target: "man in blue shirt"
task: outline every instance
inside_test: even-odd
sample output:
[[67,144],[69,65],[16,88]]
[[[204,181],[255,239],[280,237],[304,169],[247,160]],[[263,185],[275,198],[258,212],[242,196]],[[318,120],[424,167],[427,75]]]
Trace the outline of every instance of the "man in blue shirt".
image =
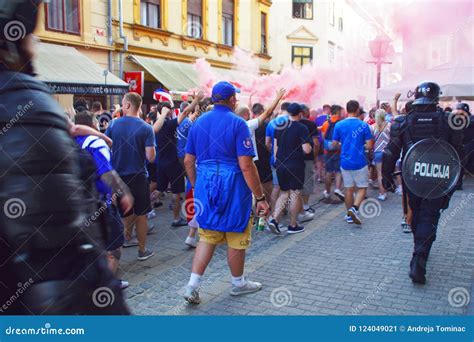
[[[155,158],[155,142],[153,128],[139,117],[139,113],[142,103],[142,97],[136,93],[130,92],[123,97],[122,104],[122,109],[124,116],[111,122],[105,134],[113,140],[112,153],[112,165],[130,189],[135,199],[133,210],[121,214],[124,219],[125,231],[125,240],[124,247],[139,246],[138,256],[138,260],[142,261],[147,259],[154,255],[154,253],[146,249],[147,223],[147,219],[146,214],[151,211],[149,187],[147,176],[146,161],[153,162]],[[137,239],[132,239],[133,224],[136,226]]]
[[185,291],[185,299],[190,303],[198,304],[200,300],[198,291],[203,274],[213,255],[216,245],[226,243],[228,247],[228,261],[232,277],[231,295],[240,295],[261,290],[262,284],[247,280],[243,278],[245,253],[250,244],[252,221],[252,192],[256,198],[256,213],[267,216],[269,208],[264,195],[253,159],[255,154],[249,130],[244,120],[236,115],[234,111],[237,105],[236,88],[228,82],[219,82],[213,87],[212,94],[214,109],[200,117],[194,124],[189,133],[185,159],[185,168],[191,184],[195,189],[194,194],[195,216],[200,227],[199,232],[200,239],[194,257],[190,279]]
[[[368,173],[367,160],[365,154],[365,149],[371,149],[373,145],[373,137],[370,128],[367,123],[360,119],[359,104],[356,100],[352,100],[347,103],[346,108],[348,114],[347,118],[336,123],[333,135],[333,146],[341,145],[341,157],[340,162],[341,172],[345,189],[345,202],[347,210],[346,221],[349,223],[355,223],[360,225],[361,221],[358,215],[358,210],[360,205],[365,198],[368,185]],[[354,187],[357,187],[355,199],[353,197]]]
[[[184,177],[185,175],[184,170],[178,158],[177,149],[177,128],[189,114],[193,112],[199,101],[204,97],[204,93],[200,92],[195,98],[192,103],[185,108],[176,118],[171,118],[172,110],[170,102],[163,102],[158,104],[158,112],[161,114],[153,125],[153,129],[156,137],[157,156],[156,157],[156,173],[157,191],[161,194],[167,190],[169,184],[173,195],[173,213],[174,219],[172,223],[172,227],[187,226],[187,221],[180,217],[181,202],[180,201],[181,195],[185,190]],[[169,110],[162,112],[167,108]]]
[[274,166],[274,145],[275,131],[284,129],[288,125],[289,121],[289,115],[287,111],[290,104],[289,102],[285,102],[281,104],[281,110],[279,115],[268,123],[266,130],[265,144],[267,148],[271,154],[270,159],[270,163],[272,171],[272,177],[273,187],[271,197],[271,208],[273,209],[278,198],[280,193],[280,188],[277,175],[276,170]]

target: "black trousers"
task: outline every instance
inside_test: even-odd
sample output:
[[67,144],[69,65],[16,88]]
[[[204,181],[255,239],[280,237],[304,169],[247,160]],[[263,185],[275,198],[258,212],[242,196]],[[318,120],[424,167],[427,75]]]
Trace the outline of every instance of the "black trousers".
[[418,256],[426,259],[430,252],[431,247],[436,238],[437,229],[441,208],[439,207],[433,207],[431,208],[423,208],[413,209],[413,215],[411,228],[413,233],[414,241],[414,249],[413,256]]

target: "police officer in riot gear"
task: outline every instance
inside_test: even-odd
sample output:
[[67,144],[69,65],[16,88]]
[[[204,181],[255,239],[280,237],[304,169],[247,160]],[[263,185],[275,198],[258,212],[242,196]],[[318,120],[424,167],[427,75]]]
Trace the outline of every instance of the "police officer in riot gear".
[[[402,170],[412,167],[406,159],[407,152],[418,142],[433,138],[440,143],[450,144],[456,152],[451,152],[456,155],[462,156],[462,143],[463,135],[461,130],[449,124],[451,118],[449,113],[443,112],[438,106],[440,87],[434,82],[423,82],[416,88],[414,101],[409,115],[397,117],[391,126],[390,141],[384,152],[382,170],[384,187],[389,190],[394,190],[393,173],[397,159],[402,153]],[[423,186],[423,181],[413,182],[414,186],[407,186],[407,179],[403,179],[403,186],[408,195],[408,201],[413,213],[411,224],[414,238],[414,250],[410,265],[409,275],[413,283],[425,284],[426,265],[430,250],[436,237],[436,232],[441,210],[447,208],[455,186],[448,188],[440,198],[435,194],[430,193],[431,189],[416,189],[416,186]],[[438,164],[435,168],[437,177],[448,177],[448,173],[443,174],[438,170],[442,168]],[[428,180],[444,185],[449,179],[434,178]],[[450,181],[458,182],[459,174],[452,172],[449,177],[456,177]],[[451,169],[461,170],[459,165],[452,165]],[[453,156],[450,160],[459,160],[458,156]],[[420,165],[415,166],[420,170]]]
[[109,270],[102,246],[103,231],[93,215],[98,209],[93,195],[95,168],[87,153],[83,154],[69,134],[74,132],[63,111],[52,98],[47,86],[33,77],[34,39],[33,33],[41,0],[0,0],[0,215],[0,303],[5,304],[0,310],[0,314],[129,314],[120,289],[120,283]]

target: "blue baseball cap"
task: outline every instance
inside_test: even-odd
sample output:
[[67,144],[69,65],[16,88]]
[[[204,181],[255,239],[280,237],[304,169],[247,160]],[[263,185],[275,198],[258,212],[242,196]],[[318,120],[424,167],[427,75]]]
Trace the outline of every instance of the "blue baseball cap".
[[299,113],[303,111],[303,107],[300,104],[296,103],[291,103],[288,107],[287,112],[292,116],[298,115]]
[[221,81],[214,85],[213,89],[212,90],[212,102],[216,102],[229,99],[229,98],[237,93],[240,93],[240,89],[239,89],[235,87],[230,83],[229,82]]

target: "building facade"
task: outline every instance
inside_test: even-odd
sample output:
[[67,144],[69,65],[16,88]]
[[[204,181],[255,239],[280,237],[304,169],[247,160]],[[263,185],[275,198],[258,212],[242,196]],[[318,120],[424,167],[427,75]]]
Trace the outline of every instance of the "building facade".
[[[361,100],[366,107],[374,105],[376,97],[376,69],[374,65],[367,63],[373,59],[370,54],[369,41],[373,39],[378,35],[383,35],[390,39],[391,33],[366,11],[362,5],[356,0],[324,0],[320,1],[308,0],[273,1],[270,11],[272,20],[270,27],[270,47],[269,52],[272,56],[271,69],[278,71],[289,66],[298,68],[306,64],[311,64],[322,70],[326,70],[322,86],[331,88],[323,102],[341,101],[349,97]],[[382,85],[390,81],[390,74],[394,66],[382,67]],[[340,80],[333,82],[332,78]]]
[[[269,29],[271,0],[51,0],[40,8],[39,23],[36,34],[45,45],[44,49],[54,55],[57,46],[68,46],[75,50],[57,51],[58,56],[64,56],[55,60],[56,65],[63,64],[68,73],[60,77],[54,70],[52,61],[44,55],[39,66],[39,73],[44,75],[45,80],[55,85],[55,77],[61,78],[62,83],[67,76],[73,84],[76,78],[81,80],[80,71],[94,69],[95,75],[85,82],[96,82],[95,87],[116,84],[117,89],[110,88],[98,93],[90,89],[83,88],[83,93],[62,94],[61,101],[70,105],[79,95],[89,102],[97,100],[108,106],[117,101],[118,89],[123,86],[116,78],[123,79],[126,72],[135,71],[143,72],[145,102],[150,102],[153,90],[157,88],[163,88],[176,93],[184,92],[191,86],[198,86],[198,76],[192,66],[197,58],[204,58],[222,74],[233,68],[233,48],[238,47],[249,52],[256,57],[261,72],[267,73],[271,71],[271,58],[269,54]],[[96,69],[83,64],[74,74],[78,58],[72,57],[77,52],[96,64]]]

